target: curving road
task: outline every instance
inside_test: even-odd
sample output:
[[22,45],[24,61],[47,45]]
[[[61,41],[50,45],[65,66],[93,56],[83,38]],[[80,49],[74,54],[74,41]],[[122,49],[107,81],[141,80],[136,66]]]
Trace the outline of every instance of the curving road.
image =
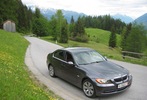
[[30,43],[26,53],[25,62],[28,67],[39,81],[44,84],[51,90],[56,94],[62,97],[63,99],[68,100],[147,100],[147,67],[145,66],[137,65],[119,61],[111,60],[113,62],[123,66],[129,70],[133,76],[133,83],[131,87],[126,91],[125,92],[109,96],[102,97],[98,97],[93,99],[87,98],[80,89],[58,78],[51,78],[49,75],[49,74],[46,63],[46,58],[47,54],[59,48],[63,48],[62,47],[55,44],[50,43],[34,37],[25,37]]

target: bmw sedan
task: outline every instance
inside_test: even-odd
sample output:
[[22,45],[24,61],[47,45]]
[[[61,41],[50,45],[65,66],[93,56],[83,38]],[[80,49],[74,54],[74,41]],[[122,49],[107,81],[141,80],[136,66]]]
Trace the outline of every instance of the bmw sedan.
[[127,89],[131,86],[132,80],[132,76],[129,72],[128,70],[121,66],[113,63],[109,61],[104,57],[94,50],[89,48],[79,47],[74,47],[70,48],[67,48],[59,49],[55,51],[52,53],[48,54],[47,59],[47,64],[49,71],[49,75],[52,77],[58,76],[59,77],[78,87],[82,89],[84,93],[87,97],[92,97],[104,95],[113,94],[121,92]]

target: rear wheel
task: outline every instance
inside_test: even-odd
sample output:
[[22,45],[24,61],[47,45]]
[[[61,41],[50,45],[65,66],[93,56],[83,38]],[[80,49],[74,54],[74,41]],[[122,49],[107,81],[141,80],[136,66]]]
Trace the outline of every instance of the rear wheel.
[[83,86],[82,84],[83,90],[83,91],[86,96],[91,98],[96,96],[95,89],[93,84],[91,80],[87,79],[83,81]]
[[50,64],[48,68],[49,70],[49,74],[51,77],[55,77],[55,71],[53,66],[51,65]]

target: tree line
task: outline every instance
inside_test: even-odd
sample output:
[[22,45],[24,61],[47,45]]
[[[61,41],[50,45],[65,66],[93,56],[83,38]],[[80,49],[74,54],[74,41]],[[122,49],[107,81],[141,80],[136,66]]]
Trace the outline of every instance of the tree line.
[[128,24],[128,25],[121,21],[122,20],[112,18],[110,15],[98,16],[79,16],[78,20],[76,22],[72,16],[71,19],[70,23],[67,23],[67,20],[65,19],[63,14],[61,10],[57,10],[57,12],[52,16],[50,20],[49,20],[42,15],[39,8],[36,8],[34,12],[29,8],[25,5],[22,4],[21,0],[1,0],[0,9],[0,24],[9,19],[14,21],[16,24],[16,29],[17,31],[25,34],[26,33],[32,33],[37,35],[38,36],[46,36],[50,35],[53,36],[53,39],[59,42],[63,43],[67,43],[69,39],[76,41],[84,42],[88,42],[88,36],[85,31],[84,28],[97,28],[110,31],[111,33],[108,45],[109,44],[110,47],[116,47],[116,34],[120,34],[122,39],[121,44],[122,51],[123,50],[137,52],[141,52],[147,48],[147,35],[142,25],[132,24]]
[[[16,28],[18,32],[26,33],[31,32],[37,32],[32,30],[36,27],[38,26],[34,26],[35,24],[33,23],[38,23],[38,25],[42,25],[46,26],[42,28],[42,32],[45,28],[46,27],[50,27],[49,23],[50,24],[52,24],[53,20],[57,19],[58,18],[52,18],[55,17],[59,16],[57,15],[52,16],[51,21],[49,21],[41,14],[39,9],[38,8],[34,11],[36,12],[32,12],[32,10],[25,5],[22,4],[21,0],[1,0],[0,9],[0,24],[1,24],[5,21],[9,19],[15,22],[16,24]],[[71,19],[72,20],[71,23],[67,23],[67,20],[66,22],[68,25],[69,31],[68,31],[70,35],[69,36],[74,33],[76,34],[77,34],[77,39],[75,35],[72,35],[73,36],[72,39],[78,40],[79,34],[81,32],[83,33],[81,34],[85,34],[84,29],[80,27],[89,27],[98,28],[110,31],[111,30],[111,26],[113,26],[115,27],[115,31],[116,33],[120,33],[125,25],[126,24],[120,21],[121,20],[117,20],[113,19],[110,15],[107,15],[103,16],[93,16],[95,17],[89,16],[83,16],[79,17],[77,21],[74,21],[73,16]],[[50,35],[52,32],[53,31],[46,28],[46,31],[44,32],[38,33],[40,34],[34,33],[40,36],[46,35]],[[63,15],[61,10],[61,13],[60,13],[62,17],[61,18],[65,20],[66,20]],[[71,28],[71,27],[75,27],[76,28],[74,32],[73,31]],[[77,30],[80,31],[80,32],[75,33]],[[61,30],[60,27],[61,27],[60,25],[59,30]],[[60,33],[61,31],[57,32]],[[86,35],[83,36],[87,37]],[[35,14],[38,13],[38,15]],[[61,20],[60,18],[59,20]],[[62,24],[61,22],[60,24]],[[39,23],[40,22],[42,23]]]
[[[146,51],[147,53],[147,31],[146,31],[144,26],[140,24],[141,25],[139,25],[135,23],[131,24],[131,23],[129,24],[125,27],[124,28],[121,35],[121,46],[123,51],[129,51],[134,52],[141,53]],[[139,56],[133,55],[129,55],[132,56],[137,57]]]
[[27,8],[27,6],[23,5],[21,1],[22,0],[1,0],[0,7],[0,24],[2,27],[2,23],[7,20],[11,20],[15,22],[16,24],[16,28],[18,32],[22,32],[24,33],[33,31],[32,30],[32,25],[34,14],[31,9]]
[[97,28],[109,31],[113,30],[112,29],[113,26],[114,28],[114,32],[120,34],[121,34],[121,32],[126,25],[126,24],[119,19],[115,19],[113,18],[109,15],[105,15],[103,16],[93,16],[95,17],[89,16],[83,16],[82,18],[84,25],[84,27],[89,28],[89,27],[92,28]]

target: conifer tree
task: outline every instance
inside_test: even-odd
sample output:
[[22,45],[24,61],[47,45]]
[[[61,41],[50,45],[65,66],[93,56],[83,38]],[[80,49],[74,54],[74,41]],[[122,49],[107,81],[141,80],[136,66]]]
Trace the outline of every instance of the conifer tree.
[[45,36],[49,34],[48,31],[49,33],[48,26],[48,21],[42,14],[41,16],[40,9],[38,8],[36,8],[35,13],[35,18],[33,22],[33,28],[32,29],[34,34],[36,34],[38,36]]
[[126,41],[128,37],[128,35],[129,35],[131,30],[132,24],[131,23],[129,24],[125,27],[124,28],[122,32],[121,39],[121,44],[122,50],[125,50],[126,46]]
[[116,47],[116,34],[114,30],[114,26],[112,26],[111,32],[109,40],[109,46],[113,48]]
[[74,23],[74,19],[72,15],[70,22],[70,24],[73,24]]
[[67,43],[68,41],[68,26],[66,20],[64,20],[62,26],[61,25],[61,30],[60,41],[59,42],[63,43]]
[[67,38],[68,40],[68,33],[67,22],[63,15],[62,11],[60,10],[56,10],[58,11],[54,14],[56,15],[53,15],[50,22],[52,25],[53,26],[50,26],[52,31],[51,31],[55,41],[64,42],[64,43],[68,41]]
[[56,14],[55,15],[55,19],[57,20],[56,29],[57,34],[56,32],[57,37],[57,41],[60,41],[61,32],[61,28],[64,20],[64,18],[63,14],[61,10],[57,10]]
[[82,21],[80,17],[79,17],[76,23],[75,24],[74,31],[72,39],[80,42],[88,42],[88,37],[85,31],[83,22]]
[[82,22],[80,16],[75,24],[74,35],[74,37],[79,36],[81,36],[85,34],[84,26]]
[[142,26],[140,25],[138,25],[134,24],[131,29],[130,34],[129,34],[127,39],[126,42],[125,50],[128,51],[141,53],[145,48],[146,47],[145,44],[146,40],[145,42],[146,38],[146,32]]
[[72,15],[71,20],[69,26],[69,37],[72,37],[74,32],[75,22],[73,17]]
[[35,10],[35,16],[36,18],[40,18],[41,16],[40,9],[36,7]]
[[53,38],[56,42],[57,38],[58,35],[56,34],[58,33],[57,30],[57,21],[54,15],[51,17],[50,23],[50,27],[48,28],[50,28],[50,32],[53,37]]

